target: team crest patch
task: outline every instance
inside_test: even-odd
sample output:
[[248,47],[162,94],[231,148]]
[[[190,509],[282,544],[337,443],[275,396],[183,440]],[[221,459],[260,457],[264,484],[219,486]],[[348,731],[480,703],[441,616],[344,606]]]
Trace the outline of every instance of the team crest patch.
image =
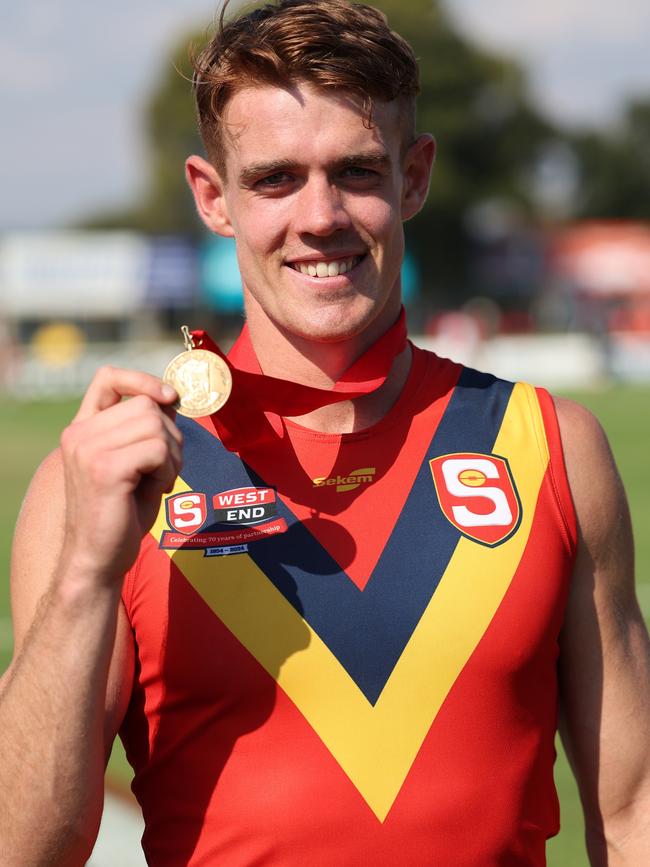
[[522,513],[520,498],[507,459],[496,455],[471,453],[455,453],[441,456],[429,461],[438,500],[443,514],[463,535],[484,545],[492,547],[502,544],[516,532],[521,521]]
[[167,498],[165,503],[167,520],[170,527],[177,532],[189,537],[197,532],[205,523],[208,517],[207,508],[207,498],[204,493],[191,491],[178,494]]
[[160,547],[170,549],[202,549],[207,556],[219,556],[224,554],[243,553],[248,550],[248,544],[287,531],[286,519],[277,516],[276,493],[273,488],[252,486],[215,493],[211,498],[212,512],[208,507],[208,496],[205,492],[187,491],[176,493],[165,499],[165,512],[168,529],[163,530],[160,541]]

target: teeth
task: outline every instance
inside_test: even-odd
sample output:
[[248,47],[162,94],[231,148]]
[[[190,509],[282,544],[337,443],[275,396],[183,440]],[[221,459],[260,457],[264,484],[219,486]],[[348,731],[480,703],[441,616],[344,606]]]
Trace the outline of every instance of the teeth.
[[310,263],[299,262],[293,267],[306,276],[317,277],[335,277],[346,273],[351,270],[360,261],[360,257],[353,257],[348,259],[329,262],[322,261]]

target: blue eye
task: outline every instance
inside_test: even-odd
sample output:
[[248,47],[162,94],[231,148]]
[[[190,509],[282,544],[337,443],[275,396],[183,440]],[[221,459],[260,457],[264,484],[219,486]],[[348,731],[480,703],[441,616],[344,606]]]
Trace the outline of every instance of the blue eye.
[[258,181],[258,185],[272,186],[279,186],[291,180],[291,176],[285,172],[277,172]]
[[345,169],[343,174],[347,174],[349,177],[358,178],[363,178],[372,176],[376,173],[369,169],[363,167],[357,166],[353,166]]

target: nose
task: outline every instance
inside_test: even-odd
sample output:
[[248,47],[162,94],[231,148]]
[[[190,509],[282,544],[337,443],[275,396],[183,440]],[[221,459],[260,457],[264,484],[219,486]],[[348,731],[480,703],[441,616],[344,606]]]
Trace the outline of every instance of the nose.
[[299,234],[308,234],[323,237],[348,228],[352,223],[341,192],[331,180],[325,176],[309,177],[298,194],[295,216],[296,220],[295,228]]

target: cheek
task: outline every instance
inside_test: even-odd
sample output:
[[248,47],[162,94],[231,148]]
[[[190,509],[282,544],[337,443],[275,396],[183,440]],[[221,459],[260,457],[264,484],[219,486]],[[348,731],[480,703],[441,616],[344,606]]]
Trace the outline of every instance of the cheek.
[[270,231],[266,231],[261,221],[254,221],[249,225],[235,227],[235,236],[239,261],[242,267],[264,267],[261,260],[278,247]]
[[396,219],[396,213],[393,209],[386,207],[377,212],[374,224],[374,229],[375,237],[379,244],[380,251],[386,256],[401,257],[404,251],[404,237],[403,226],[400,219]]
[[241,254],[249,259],[254,259],[262,255],[267,255],[279,250],[284,242],[285,234],[285,218],[280,208],[269,207],[274,203],[269,202],[266,206],[258,206],[254,209],[244,209],[233,222],[236,238],[241,240]]
[[401,233],[401,221],[396,218],[396,212],[390,201],[375,197],[372,201],[367,203],[368,206],[361,217],[361,223],[369,234],[379,242],[385,242]]

